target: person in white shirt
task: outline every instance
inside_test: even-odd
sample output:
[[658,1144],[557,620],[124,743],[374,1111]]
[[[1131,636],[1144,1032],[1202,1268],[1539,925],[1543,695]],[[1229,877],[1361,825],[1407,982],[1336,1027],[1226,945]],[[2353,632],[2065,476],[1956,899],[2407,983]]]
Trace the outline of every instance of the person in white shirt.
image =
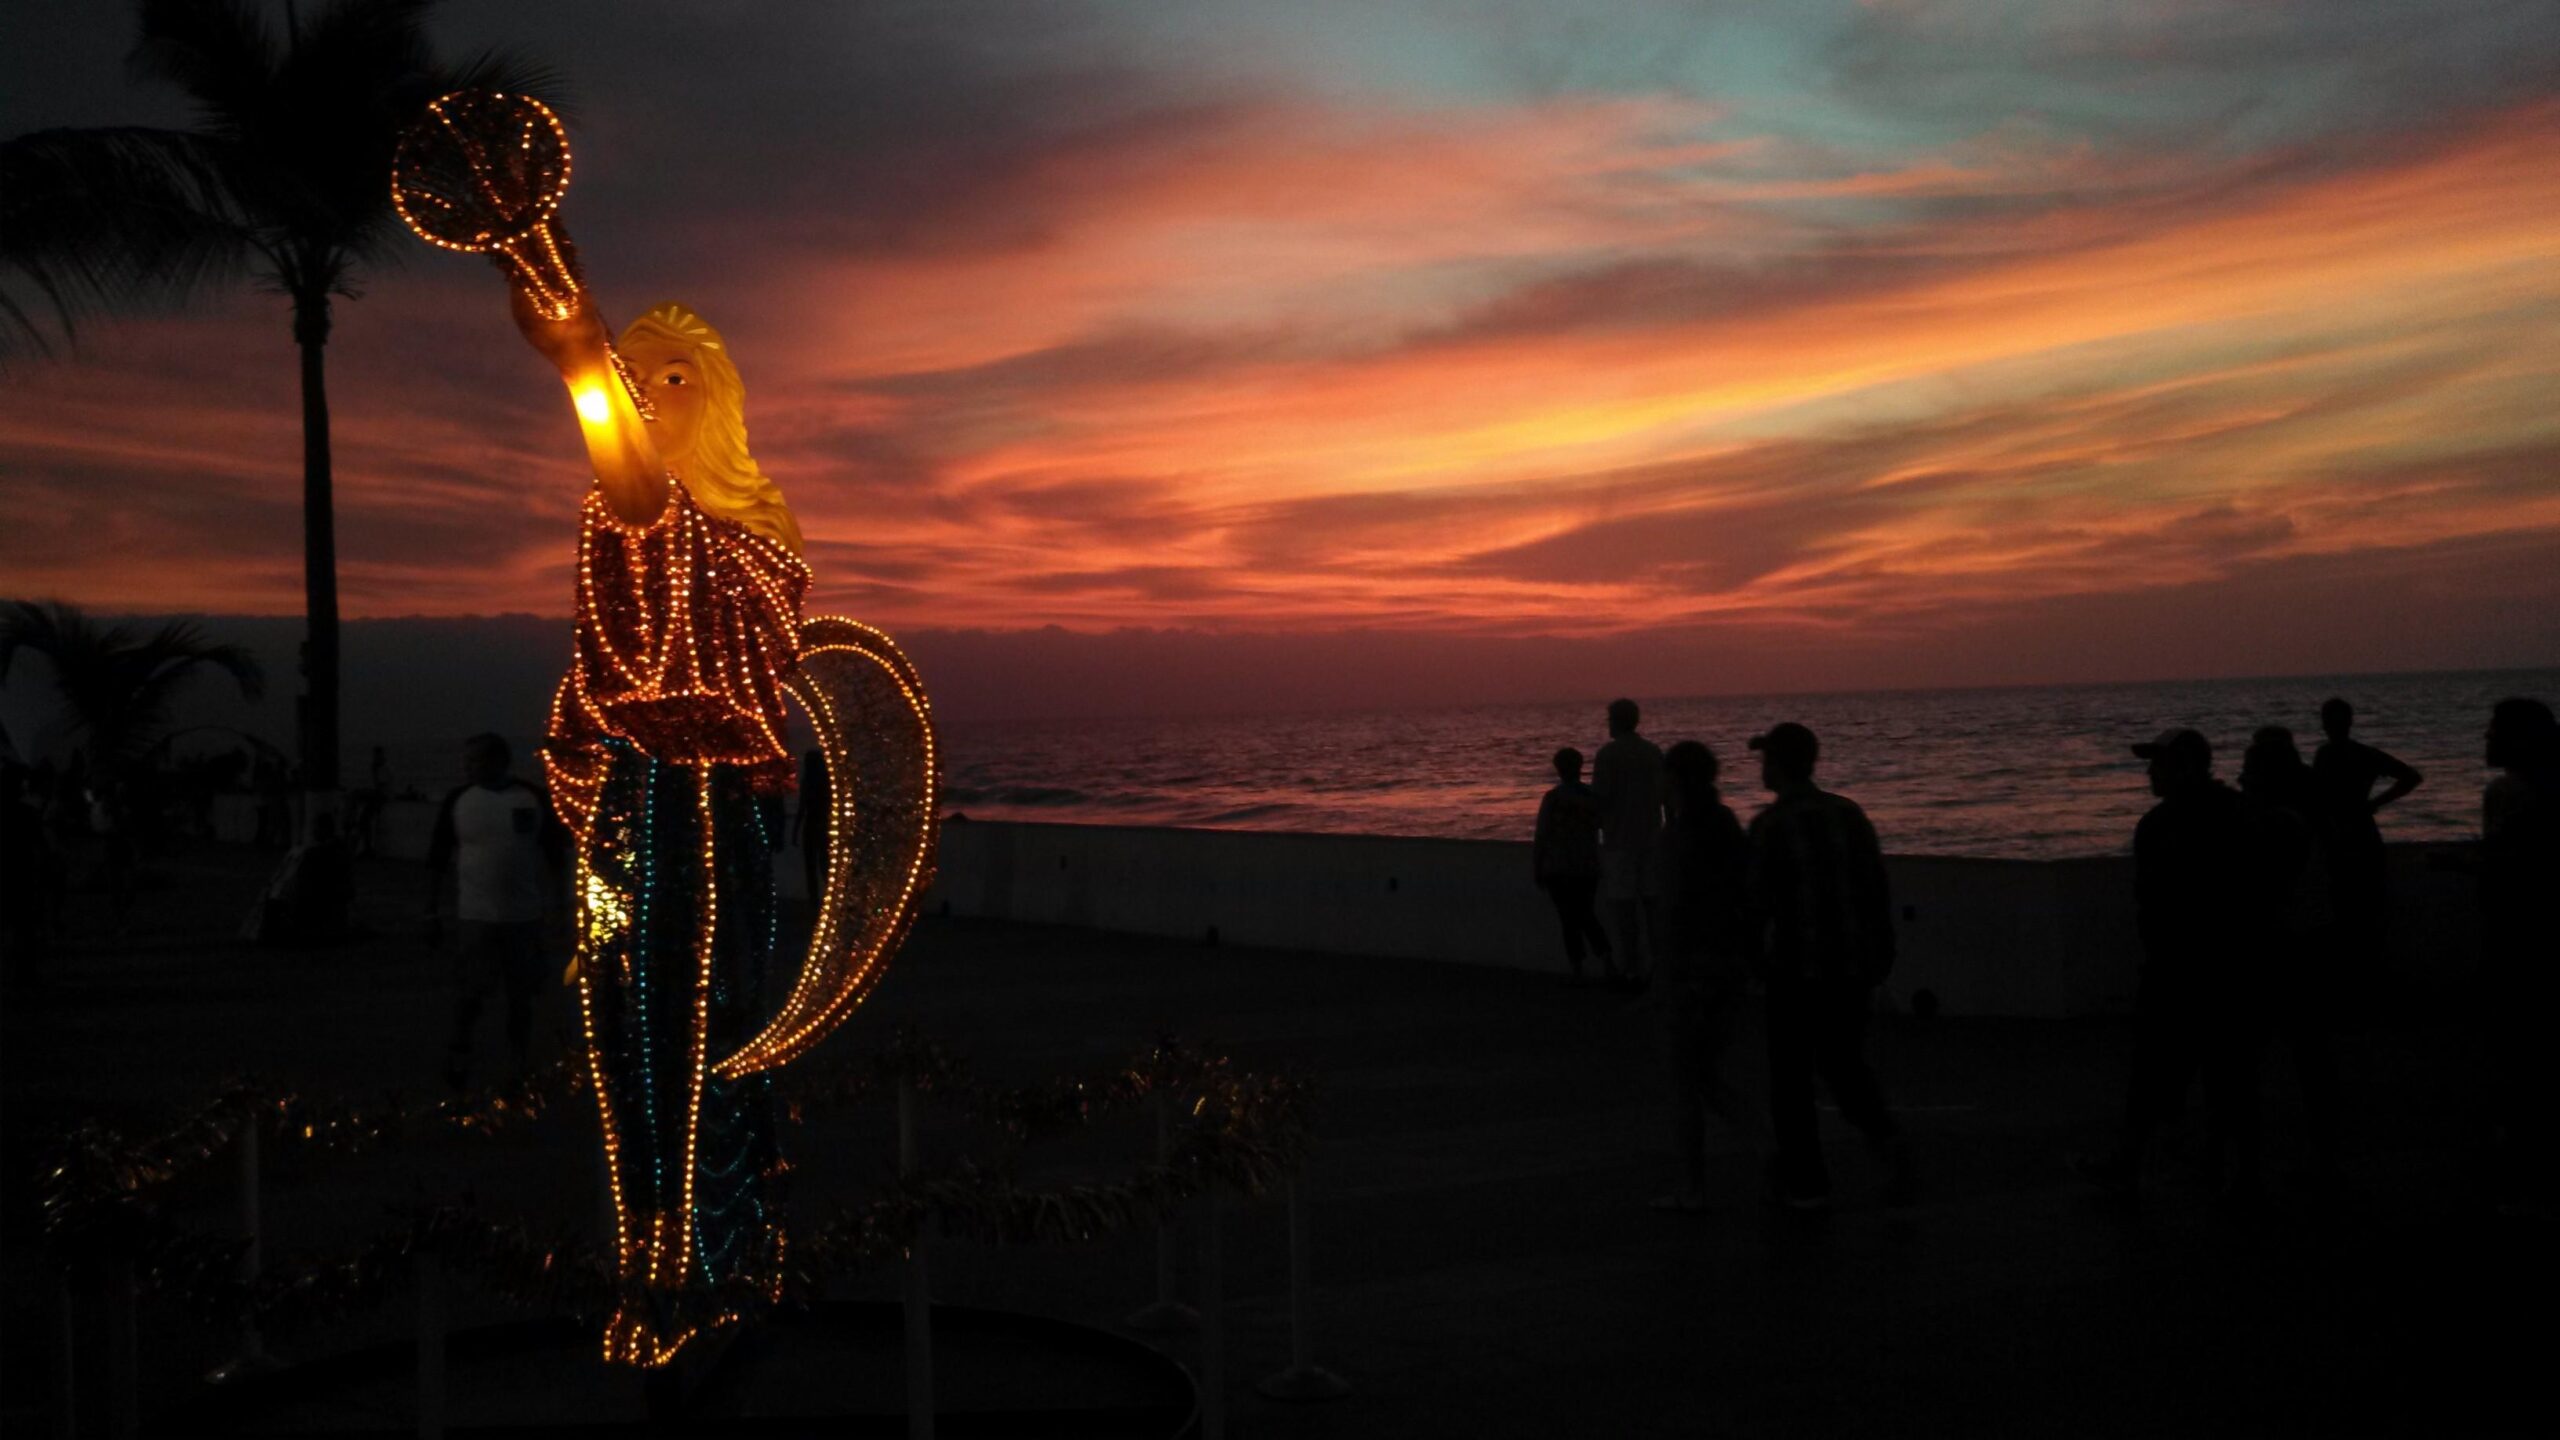
[[502,736],[484,733],[466,740],[462,754],[466,782],[448,794],[440,808],[430,845],[425,934],[432,947],[444,939],[444,895],[449,875],[454,893],[456,1002],[444,1078],[457,1090],[467,1082],[475,1029],[490,990],[503,990],[507,1006],[506,1035],[518,1074],[529,1068],[534,1002],[542,983],[542,933],[546,917],[555,913],[566,838],[542,790],[510,774],[511,751]]
[[1655,859],[1663,823],[1663,751],[1637,733],[1640,709],[1630,698],[1611,701],[1606,713],[1611,740],[1601,748],[1593,762],[1593,788],[1601,808],[1601,893],[1616,939],[1615,951],[1628,984],[1641,989],[1649,973],[1660,888]]

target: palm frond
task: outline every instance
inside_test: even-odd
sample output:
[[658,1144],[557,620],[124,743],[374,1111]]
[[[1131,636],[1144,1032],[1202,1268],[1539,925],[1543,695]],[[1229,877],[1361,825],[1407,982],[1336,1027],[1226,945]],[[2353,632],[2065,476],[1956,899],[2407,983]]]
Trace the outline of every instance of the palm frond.
[[238,645],[210,641],[193,621],[169,621],[140,637],[125,624],[102,625],[80,609],[63,603],[18,601],[0,605],[0,680],[22,649],[48,660],[66,724],[88,742],[94,759],[103,764],[132,758],[167,724],[182,688],[206,667],[228,674],[246,699],[257,699],[263,692],[264,673],[253,653]]
[[[244,222],[237,194],[240,156],[220,139],[148,127],[41,130],[0,143],[0,281],[16,280],[69,339],[82,319],[95,314],[180,302],[238,276],[254,253],[251,228]],[[43,346],[23,300],[12,300],[14,337],[36,345],[8,345],[0,334],[0,353]]]
[[442,67],[437,94],[466,89],[525,95],[539,99],[567,120],[576,115],[575,96],[563,72],[553,66],[508,52],[488,49],[460,63]]
[[423,73],[435,67],[432,44],[424,25],[437,0],[340,0],[306,21],[291,45],[283,67],[289,84],[292,72],[367,79]]
[[126,64],[136,79],[163,81],[184,91],[198,104],[200,125],[210,132],[236,134],[262,108],[278,63],[279,45],[262,7],[251,0],[141,0],[137,6],[138,34]]
[[[46,336],[44,328],[29,312],[9,296],[4,289],[0,289],[0,362],[10,356],[28,354],[47,356],[52,353],[52,345]],[[55,313],[59,315],[59,307],[55,306]]]
[[23,650],[50,657],[93,650],[96,644],[95,626],[83,612],[60,601],[36,601],[20,599],[0,603],[0,681],[6,680],[17,654]]
[[[410,247],[387,202],[391,160],[400,134],[434,97],[458,87],[457,68],[439,62],[424,22],[433,0],[342,0],[302,24],[277,68],[258,148],[273,159],[284,186],[274,206],[298,239],[323,243],[332,255],[324,266],[305,253],[294,268],[308,294],[327,292],[353,296],[363,267],[397,261]],[[498,80],[538,77],[536,69],[501,57],[484,57],[472,67]]]
[[161,666],[210,667],[231,676],[244,699],[255,701],[264,694],[264,670],[253,651],[240,644],[210,641],[196,622],[172,619],[141,644],[143,651],[153,656]]
[[307,302],[325,295],[355,296],[365,267],[398,262],[409,250],[388,204],[389,164],[398,134],[437,94],[480,86],[536,94],[558,104],[563,86],[550,69],[495,50],[454,65],[438,60],[425,21],[436,0],[337,0],[278,36],[253,0],[140,0],[139,35],[128,62],[137,74],[177,85],[199,104],[198,129],[187,132],[138,128],[40,132],[8,142],[0,154],[0,358],[50,351],[49,330],[75,340],[78,324],[97,314],[178,301],[256,267],[279,289]]

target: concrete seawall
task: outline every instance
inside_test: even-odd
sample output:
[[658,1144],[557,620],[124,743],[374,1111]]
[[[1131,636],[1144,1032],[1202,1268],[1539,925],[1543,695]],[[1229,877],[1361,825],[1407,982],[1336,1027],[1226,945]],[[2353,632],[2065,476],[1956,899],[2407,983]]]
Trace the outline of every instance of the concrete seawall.
[[[1068,925],[1269,947],[1563,970],[1553,910],[1530,880],[1529,845],[1507,842],[956,821],[944,826],[940,878],[931,898],[953,914]],[[1895,1004],[1928,989],[1948,1014],[2049,1017],[2104,1013],[2130,1005],[2137,963],[2130,856],[2046,861],[1890,856],[1901,956],[1886,992]],[[2430,998],[2468,973],[2477,925],[2469,881],[2429,869],[2421,846],[2393,849],[2394,943],[2383,982],[2416,999]]]
[[[958,820],[945,823],[931,912],[1264,947],[1563,970],[1554,912],[1531,882],[1528,843]],[[2046,861],[1888,856],[1901,955],[1886,994],[1897,1005],[1927,989],[1949,1015],[2057,1017],[2118,1011],[2131,1003],[2137,958],[2129,856]],[[2472,883],[2429,867],[2424,846],[2391,847],[2392,929],[2383,985],[2415,1002],[2432,1001],[2468,974],[2477,943]],[[397,801],[385,808],[380,850],[394,859],[423,857],[433,805]],[[244,796],[216,812],[222,838],[246,840],[255,829]],[[777,867],[784,894],[800,893],[798,857],[786,851]],[[2321,976],[2314,983],[2355,984],[2351,976]]]

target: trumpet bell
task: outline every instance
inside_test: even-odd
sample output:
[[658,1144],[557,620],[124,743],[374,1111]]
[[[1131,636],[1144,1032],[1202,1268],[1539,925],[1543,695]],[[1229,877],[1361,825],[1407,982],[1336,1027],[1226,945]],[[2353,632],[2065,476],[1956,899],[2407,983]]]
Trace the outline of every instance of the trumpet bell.
[[429,243],[470,254],[506,250],[534,237],[558,209],[571,181],[571,158],[565,130],[554,110],[531,97],[465,90],[440,97],[399,137],[392,164],[392,200],[404,223]]

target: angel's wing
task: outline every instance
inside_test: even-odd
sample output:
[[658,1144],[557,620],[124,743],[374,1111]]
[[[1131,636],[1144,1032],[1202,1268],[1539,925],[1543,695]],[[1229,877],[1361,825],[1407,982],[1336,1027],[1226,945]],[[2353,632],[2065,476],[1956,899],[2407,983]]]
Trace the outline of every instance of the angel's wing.
[[735,1078],[780,1066],[813,1047],[856,1009],[878,981],[908,931],[933,873],[940,764],[929,704],[914,666],[884,632],[840,616],[805,619],[801,629],[798,673],[788,684],[816,733],[828,775],[826,876],[809,950],[789,997],[762,1032],[714,1067],[724,1077]]

